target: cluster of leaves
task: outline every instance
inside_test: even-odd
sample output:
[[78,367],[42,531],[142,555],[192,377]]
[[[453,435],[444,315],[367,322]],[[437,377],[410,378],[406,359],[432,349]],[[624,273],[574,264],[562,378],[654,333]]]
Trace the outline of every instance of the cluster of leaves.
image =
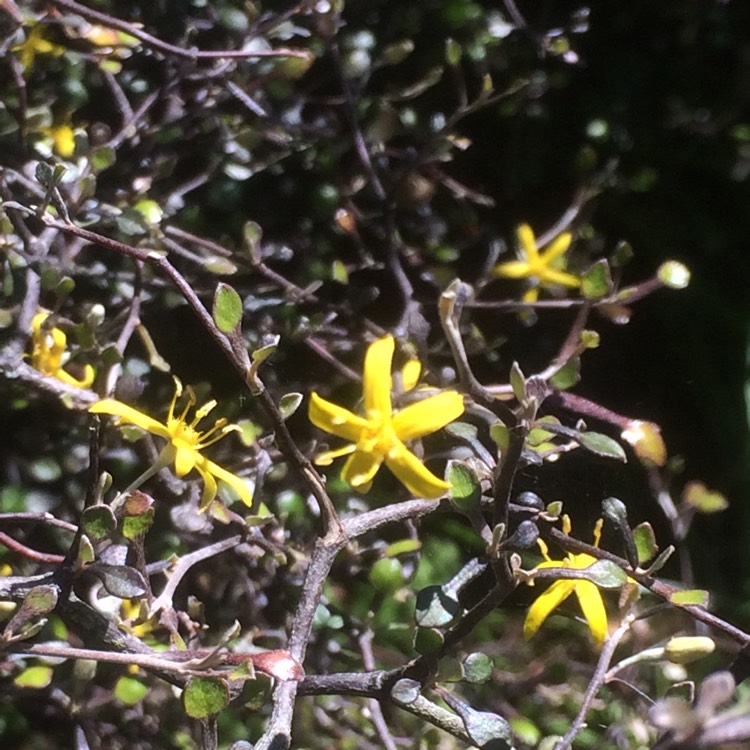
[[[681,484],[656,423],[617,413],[574,392],[586,357],[644,296],[688,284],[688,269],[668,259],[646,280],[631,279],[627,242],[610,242],[595,230],[596,197],[612,181],[612,167],[582,159],[571,204],[538,239],[523,217],[504,217],[496,198],[462,160],[473,152],[472,123],[543,118],[549,93],[579,60],[575,42],[589,30],[585,8],[534,31],[511,2],[503,12],[470,2],[370,4],[366,12],[324,0],[271,11],[254,2],[149,4],[0,3],[4,50],[0,182],[3,233],[0,371],[5,435],[0,520],[1,676],[0,738],[41,744],[64,730],[75,747],[214,748],[397,746],[407,736],[419,747],[595,747],[704,746],[750,737],[745,698],[727,673],[712,676],[694,700],[694,678],[685,665],[715,650],[714,640],[694,634],[697,620],[742,647],[750,636],[709,612],[707,593],[694,588],[684,541],[695,515],[723,510],[726,500],[697,481]],[[594,483],[598,469],[614,474],[625,462],[660,507],[672,539],[658,540],[650,523],[631,524],[629,505]],[[594,546],[571,535],[576,498],[563,480],[590,467],[598,516]],[[656,577],[675,549],[682,560],[680,587]],[[547,618],[577,597],[594,640],[575,618]],[[330,446],[317,427],[349,442]]]

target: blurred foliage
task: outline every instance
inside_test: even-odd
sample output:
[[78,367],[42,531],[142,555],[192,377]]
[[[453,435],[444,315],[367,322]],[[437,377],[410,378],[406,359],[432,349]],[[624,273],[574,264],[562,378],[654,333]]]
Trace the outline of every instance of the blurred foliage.
[[[749,5],[733,0],[613,3],[337,0],[286,4],[253,0],[122,2],[0,2],[0,196],[3,200],[0,281],[0,514],[50,512],[59,524],[0,521],[2,575],[31,576],[63,564],[86,499],[111,498],[154,462],[162,446],[134,430],[101,427],[101,479],[89,477],[89,405],[96,396],[113,396],[161,420],[173,394],[172,374],[195,386],[198,404],[219,401],[211,417],[240,425],[210,456],[253,487],[256,501],[247,519],[231,492],[207,514],[197,514],[201,484],[160,472],[133,506],[87,519],[76,592],[149,647],[213,647],[229,632],[233,650],[284,649],[320,525],[319,508],[278,438],[278,427],[254,401],[241,376],[171,283],[148,263],[45,224],[45,215],[166,258],[206,306],[236,353],[249,351],[298,446],[310,458],[328,445],[306,418],[310,391],[357,408],[365,343],[392,331],[400,343],[393,373],[397,407],[409,404],[408,362],[421,360],[423,388],[455,387],[460,368],[442,330],[438,300],[456,277],[473,286],[469,322],[460,330],[471,369],[534,423],[512,491],[538,494],[527,505],[554,525],[562,502],[579,530],[593,527],[604,497],[624,497],[630,521],[606,525],[602,547],[626,555],[630,522],[654,525],[635,530],[639,548],[679,547],[664,572],[690,588],[710,588],[726,616],[747,628],[750,585],[747,430],[746,381],[750,142]],[[474,738],[457,698],[509,720],[518,749],[567,733],[591,679],[592,650],[578,621],[554,615],[533,642],[521,638],[523,615],[544,582],[520,588],[467,632],[457,648],[443,654],[444,626],[420,626],[420,591],[439,591],[446,619],[477,604],[493,584],[489,568],[453,590],[447,583],[495,544],[477,532],[488,491],[498,446],[504,456],[512,427],[471,413],[424,444],[425,461],[464,467],[450,508],[371,529],[342,548],[324,584],[304,665],[308,675],[395,669],[422,655],[447,704]],[[0,658],[0,737],[3,747],[182,748],[211,745],[198,720],[218,713],[220,746],[261,737],[271,709],[268,669],[230,696],[222,679],[196,677],[181,706],[168,683],[135,666],[3,654]],[[295,743],[306,748],[384,746],[382,722],[413,748],[466,746],[411,713],[342,693],[296,700]],[[528,222],[544,247],[568,229],[576,236],[565,260],[596,312],[548,381],[552,393],[574,393],[611,411],[577,414],[572,401],[546,403],[530,373],[546,372],[578,320],[561,289],[491,271],[514,257],[516,228]],[[660,702],[658,722],[624,681],[613,680],[597,694],[577,748],[648,748],[682,708]],[[65,331],[70,378],[97,367],[96,393],[62,391],[17,369],[38,306],[51,312],[47,330]],[[626,674],[649,699],[691,698],[685,684],[728,662],[728,650],[691,669],[658,656]],[[327,472],[327,489],[342,517],[352,518],[406,499],[402,485],[383,471],[367,496],[354,494],[334,469]],[[166,607],[149,612],[150,576],[159,592],[170,565],[233,534],[240,518],[244,542],[190,568]],[[635,655],[692,626],[675,608],[633,626],[627,649]],[[36,627],[39,641],[82,645],[60,614],[38,609],[5,630],[7,640]],[[665,259],[683,261],[693,274],[686,291],[648,296]],[[529,570],[538,560],[533,539],[513,552]],[[608,611],[616,612],[617,595],[604,592]],[[666,508],[657,489],[679,498]]]

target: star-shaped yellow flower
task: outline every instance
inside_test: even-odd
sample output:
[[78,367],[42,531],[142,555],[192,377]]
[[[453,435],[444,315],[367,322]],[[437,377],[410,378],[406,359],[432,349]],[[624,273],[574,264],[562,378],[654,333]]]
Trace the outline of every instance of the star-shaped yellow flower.
[[82,388],[88,388],[93,384],[95,375],[93,367],[89,365],[84,366],[84,375],[80,380],[74,377],[64,370],[62,365],[66,354],[67,337],[63,331],[56,327],[46,329],[42,326],[50,314],[45,311],[40,311],[32,318],[32,341],[31,366],[45,375],[53,377],[69,385]]
[[[608,620],[602,597],[599,588],[590,581],[578,579],[560,579],[551,584],[535,601],[528,610],[524,625],[524,635],[527,640],[533,637],[550,614],[574,592],[576,595],[589,628],[596,643],[600,646],[605,641],[608,633]],[[559,567],[582,570],[596,562],[596,558],[584,553],[578,554],[568,553],[563,560],[552,560],[549,556],[547,546],[541,539],[537,541],[546,560],[533,569]],[[594,545],[598,547],[603,523],[600,518],[594,529]],[[563,518],[563,532],[570,534],[570,519],[566,514]]]
[[14,47],[13,51],[20,53],[20,61],[25,73],[29,72],[33,66],[37,55],[46,55],[61,56],[65,51],[65,47],[51,42],[44,37],[44,25],[37,22],[31,28],[27,34],[24,42]]
[[522,298],[526,302],[532,303],[538,300],[540,288],[553,286],[580,287],[582,281],[577,276],[564,271],[564,255],[570,246],[572,239],[571,233],[567,232],[560,234],[540,252],[537,246],[535,235],[529,225],[523,224],[517,228],[517,234],[521,259],[497,264],[492,270],[493,275],[514,279],[527,278],[531,285]]
[[[318,427],[351,443],[343,448],[321,454],[316,460],[317,465],[329,465],[337,456],[350,455],[342,471],[342,478],[358,491],[367,492],[370,488],[374,477],[383,462],[414,496],[428,498],[436,498],[445,493],[450,486],[435,475],[406,447],[405,442],[417,439],[444,427],[462,414],[464,407],[462,396],[457,391],[444,391],[407,406],[395,413],[392,408],[391,397],[392,380],[391,367],[395,344],[391,335],[376,341],[368,347],[364,365],[364,416],[359,416],[312,393],[309,409],[309,419]],[[412,380],[414,373],[407,373],[405,380]]]
[[174,377],[176,388],[165,424],[115,399],[104,399],[91,406],[89,411],[96,414],[109,414],[118,418],[118,423],[131,424],[167,440],[167,444],[162,451],[155,465],[141,480],[174,462],[176,476],[183,477],[194,469],[201,475],[204,485],[200,507],[201,511],[206,510],[217,495],[217,480],[223,481],[233,489],[247,506],[252,506],[252,493],[244,480],[211,461],[202,454],[203,449],[218,441],[230,432],[241,430],[237,425],[231,424],[224,418],[217,420],[213,427],[204,432],[197,430],[197,424],[209,414],[218,403],[213,399],[196,410],[193,421],[187,422],[187,414],[195,406],[196,398],[194,390],[188,386],[187,391],[188,397],[187,404],[179,416],[175,416],[175,405],[183,390],[181,382]]

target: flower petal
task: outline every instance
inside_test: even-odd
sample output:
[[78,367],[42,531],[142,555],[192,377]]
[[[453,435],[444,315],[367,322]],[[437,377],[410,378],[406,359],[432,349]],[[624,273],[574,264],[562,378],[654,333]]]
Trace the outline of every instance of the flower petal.
[[202,462],[201,465],[196,465],[196,468],[200,474],[204,482],[204,488],[201,497],[199,509],[199,512],[204,512],[211,504],[215,498],[217,493],[217,484],[215,479],[207,469],[207,467]]
[[577,580],[574,589],[586,620],[593,637],[597,644],[601,646],[607,638],[608,632],[608,620],[601,593],[595,584],[589,581]]
[[514,261],[509,261],[495,265],[492,270],[492,275],[515,279],[527,277],[531,272],[531,270],[528,262],[516,260]]
[[541,255],[546,265],[549,264],[553,261],[561,256],[567,251],[571,244],[572,238],[572,234],[569,232],[564,232],[551,241],[546,247]]
[[404,441],[412,440],[434,432],[440,429],[456,419],[463,413],[464,409],[463,397],[456,391],[445,391],[410,405],[401,410],[393,416],[392,426],[397,436]]
[[533,231],[528,224],[522,224],[517,227],[516,233],[521,248],[530,264],[533,264],[539,257],[536,239]]
[[383,461],[383,457],[377,453],[357,450],[349,457],[342,470],[342,478],[354,488],[362,492],[368,491],[375,475],[379,469]]
[[407,392],[413,390],[416,386],[420,377],[422,368],[421,363],[418,359],[409,359],[404,365],[401,370],[401,378],[403,390]]
[[415,497],[431,499],[437,498],[444,494],[450,486],[431,472],[413,453],[404,447],[399,450],[392,450],[385,460],[387,466]]
[[390,417],[392,411],[391,404],[391,367],[395,345],[393,336],[387,336],[373,342],[368,348],[364,364],[363,384],[365,411],[367,419],[377,418],[386,419]]
[[534,636],[548,617],[574,590],[577,582],[570,579],[562,579],[554,582],[535,600],[528,610],[524,625],[524,638],[528,640]]
[[574,275],[569,273],[550,268],[546,268],[541,274],[542,280],[545,284],[557,284],[573,288],[581,287],[581,279]]
[[178,477],[182,477],[189,473],[196,465],[202,457],[195,447],[182,440],[172,441],[175,449],[175,472]]
[[253,503],[253,495],[246,481],[240,477],[209,460],[204,458],[200,465],[196,464],[197,468],[203,467],[204,471],[212,475],[232,488],[247,507],[252,507]]
[[114,399],[103,399],[92,405],[89,409],[90,413],[101,414],[108,414],[118,418],[118,423],[124,422],[132,424],[153,434],[163,437],[167,439],[171,439],[171,434],[165,425],[145,414],[133,408]]
[[325,431],[353,442],[357,442],[363,430],[367,428],[368,421],[346,409],[324,399],[314,392],[310,396],[308,416],[313,424]]

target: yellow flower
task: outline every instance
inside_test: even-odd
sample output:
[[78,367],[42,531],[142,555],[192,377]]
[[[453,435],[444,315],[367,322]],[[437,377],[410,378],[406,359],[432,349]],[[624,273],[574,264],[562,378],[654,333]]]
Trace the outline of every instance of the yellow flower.
[[[574,592],[576,595],[594,640],[599,646],[606,640],[608,629],[607,616],[600,590],[590,581],[579,579],[560,579],[551,584],[535,601],[528,610],[524,625],[524,635],[527,640],[533,637],[550,614]],[[533,569],[560,567],[581,570],[596,562],[596,558],[584,553],[578,554],[568,553],[564,560],[557,561],[550,559],[546,545],[541,539],[537,541],[546,560]],[[594,529],[594,545],[598,547],[603,523],[600,518]],[[570,534],[570,519],[566,514],[563,518],[563,532]]]
[[231,431],[241,431],[237,425],[231,424],[224,418],[217,420],[212,428],[202,433],[196,428],[197,424],[209,414],[217,404],[216,400],[212,400],[196,410],[193,421],[187,422],[187,413],[196,405],[195,391],[189,385],[187,389],[188,398],[187,403],[180,416],[174,416],[175,405],[183,390],[181,382],[174,377],[176,387],[167,418],[166,423],[162,423],[143,413],[114,399],[104,399],[91,406],[89,411],[96,414],[109,414],[118,418],[118,424],[125,423],[134,425],[168,441],[154,466],[142,480],[169,464],[174,463],[176,475],[181,478],[195,468],[205,483],[200,506],[201,511],[206,510],[217,495],[217,479],[229,485],[247,506],[252,506],[252,493],[244,480],[206,458],[201,451],[219,440]]
[[13,51],[20,52],[20,62],[25,72],[28,72],[32,68],[37,55],[46,55],[61,56],[65,51],[65,47],[51,42],[45,39],[43,31],[44,25],[39,23],[35,23],[27,34],[24,42],[13,48]]
[[60,328],[53,327],[48,330],[43,328],[44,321],[49,317],[49,313],[45,311],[40,311],[32,318],[32,342],[31,365],[45,375],[53,377],[69,385],[87,389],[93,384],[95,375],[93,367],[89,365],[85,365],[83,378],[79,380],[68,373],[62,367],[66,352],[67,336]]
[[39,132],[44,136],[51,139],[53,151],[64,159],[68,159],[74,155],[75,151],[75,133],[73,127],[67,124],[59,124],[48,127],[42,128]]
[[[393,337],[387,336],[376,341],[369,346],[364,362],[364,416],[359,416],[312,393],[309,409],[309,418],[318,428],[352,442],[343,448],[321,454],[316,460],[317,465],[329,465],[337,456],[350,455],[342,471],[342,478],[358,491],[367,492],[370,488],[374,477],[383,462],[404,485],[417,497],[436,498],[445,493],[450,486],[429,471],[403,443],[419,438],[436,431],[459,417],[464,411],[462,395],[454,391],[445,391],[412,404],[394,414],[391,402],[391,365],[395,346]],[[409,364],[404,380],[410,386],[413,379],[414,366]]]
[[492,270],[493,275],[515,279],[527,278],[531,285],[524,295],[523,300],[530,303],[538,301],[540,287],[561,286],[576,288],[581,285],[581,280],[576,276],[559,269],[564,265],[564,255],[572,241],[572,233],[566,232],[559,235],[541,253],[537,246],[534,234],[530,226],[522,223],[517,229],[517,234],[521,259],[497,264]]

